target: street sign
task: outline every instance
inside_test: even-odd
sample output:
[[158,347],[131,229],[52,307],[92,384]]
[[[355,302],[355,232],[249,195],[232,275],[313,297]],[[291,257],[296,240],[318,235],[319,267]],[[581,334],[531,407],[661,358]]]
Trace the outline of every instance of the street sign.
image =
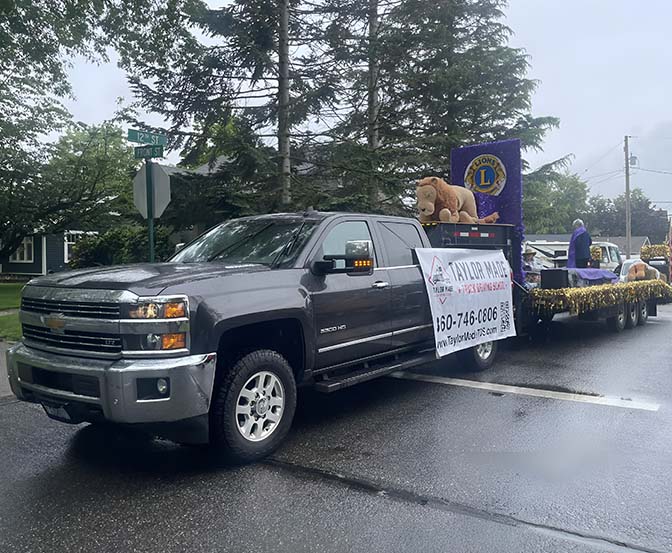
[[157,146],[167,146],[167,139],[166,135],[133,129],[128,129],[127,139],[132,142]]
[[159,157],[163,157],[163,145],[156,146],[152,145],[150,146],[142,146],[134,148],[134,155],[135,159],[143,159]]
[[[157,164],[151,163],[151,177],[153,197],[153,217],[160,217],[170,202],[171,198],[170,185],[170,177],[167,171],[161,166]],[[133,192],[134,204],[143,217],[147,219],[147,163],[145,163],[135,176],[133,180]]]

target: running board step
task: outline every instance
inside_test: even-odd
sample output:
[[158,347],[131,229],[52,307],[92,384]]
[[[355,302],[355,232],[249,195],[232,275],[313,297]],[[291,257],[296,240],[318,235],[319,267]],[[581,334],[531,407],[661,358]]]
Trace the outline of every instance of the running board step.
[[404,361],[396,361],[389,365],[379,366],[375,368],[363,369],[356,371],[337,377],[333,377],[323,381],[317,382],[314,387],[317,391],[325,393],[330,393],[389,374],[396,371],[402,371],[429,362],[436,361],[435,349],[425,352],[420,355]]

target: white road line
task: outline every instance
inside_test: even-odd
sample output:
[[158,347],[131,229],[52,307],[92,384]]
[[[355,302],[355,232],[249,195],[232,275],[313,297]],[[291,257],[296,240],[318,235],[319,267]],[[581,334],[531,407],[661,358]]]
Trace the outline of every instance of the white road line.
[[624,399],[612,397],[604,397],[523,387],[485,382],[435,376],[406,372],[397,371],[388,375],[395,378],[479,389],[496,392],[530,396],[602,405],[648,411],[659,411],[659,404]]

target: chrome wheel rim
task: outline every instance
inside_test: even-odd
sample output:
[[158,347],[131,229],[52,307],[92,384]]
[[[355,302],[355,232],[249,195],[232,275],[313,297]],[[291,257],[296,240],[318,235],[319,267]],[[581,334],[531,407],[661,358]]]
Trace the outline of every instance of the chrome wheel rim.
[[237,429],[245,439],[252,442],[259,442],[269,437],[277,428],[282,418],[284,412],[285,398],[284,388],[279,378],[273,373],[266,371],[261,371],[251,376],[242,388],[237,400],[235,416]]
[[493,347],[493,342],[486,342],[481,344],[477,345],[475,350],[478,357],[483,360],[487,359],[492,353]]
[[619,324],[623,324],[625,321],[625,310],[624,308],[620,308],[617,317]]
[[646,318],[648,315],[648,306],[646,302],[642,302],[640,309],[640,318]]

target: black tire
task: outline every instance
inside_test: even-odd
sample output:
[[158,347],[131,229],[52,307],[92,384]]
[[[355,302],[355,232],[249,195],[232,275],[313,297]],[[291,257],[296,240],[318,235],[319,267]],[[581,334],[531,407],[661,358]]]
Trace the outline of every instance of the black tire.
[[618,309],[619,309],[618,314],[615,316],[607,318],[607,325],[609,329],[614,332],[619,333],[623,331],[625,327],[626,323],[626,313],[625,306],[621,305]]
[[643,325],[647,323],[649,315],[648,305],[648,301],[643,301],[639,303],[639,312],[638,325]]
[[639,306],[637,302],[633,303],[626,304],[626,313],[625,328],[630,329],[634,328],[638,325],[639,315]]
[[[272,350],[256,350],[242,357],[224,374],[213,392],[213,400],[210,411],[210,445],[219,454],[231,463],[248,463],[262,459],[274,451],[282,442],[290,429],[296,408],[296,384],[292,369],[284,357]],[[241,394],[252,378],[262,373],[271,373],[281,384],[284,402],[280,414],[280,418],[266,438],[256,437],[257,441],[252,441],[252,433],[248,439],[243,434],[243,430],[238,428],[243,421],[253,418],[246,415],[237,415],[237,407],[241,400],[246,401]],[[254,432],[264,434],[264,417],[259,428],[253,420],[251,429],[262,428]],[[273,412],[273,408],[266,408],[264,412]],[[250,407],[250,411],[254,413],[254,407]]]
[[498,342],[494,341],[467,349],[456,352],[461,368],[469,372],[481,372],[491,367],[494,363],[498,348]]

